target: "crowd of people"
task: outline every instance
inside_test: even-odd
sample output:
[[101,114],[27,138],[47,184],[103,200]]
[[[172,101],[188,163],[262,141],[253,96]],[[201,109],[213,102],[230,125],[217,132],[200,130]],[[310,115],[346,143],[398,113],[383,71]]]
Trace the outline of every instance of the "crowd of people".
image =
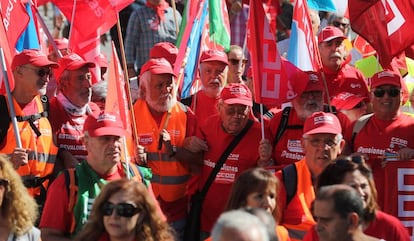
[[[221,49],[206,49],[200,53],[197,77],[201,87],[189,98],[181,99],[178,91],[177,74],[174,70],[178,53],[176,43],[181,14],[164,0],[135,1],[129,8],[124,28],[127,72],[137,90],[132,93],[130,111],[134,113],[135,135],[132,139],[119,113],[105,111],[105,101],[108,94],[107,75],[93,85],[91,68],[98,67],[104,70],[109,66],[104,56],[102,61],[90,62],[68,49],[68,41],[55,31],[55,48],[50,48],[47,54],[35,49],[24,50],[14,56],[10,68],[15,84],[10,96],[0,96],[1,119],[0,132],[0,240],[52,241],[56,240],[147,241],[231,241],[368,240],[405,241],[414,240],[414,234],[411,226],[414,216],[407,205],[412,195],[410,176],[414,167],[410,160],[414,158],[414,118],[402,112],[401,105],[407,100],[405,83],[401,73],[391,69],[381,70],[368,78],[353,65],[355,56],[347,43],[352,41],[351,23],[346,17],[335,14],[324,15],[312,9],[309,13],[324,69],[319,72],[292,69],[288,77],[293,93],[285,105],[263,106],[256,102],[252,74],[248,51],[243,48],[248,6],[244,0],[227,0],[232,37],[232,44],[227,52]],[[290,2],[280,0],[282,12],[276,21],[278,42],[281,48],[288,45],[292,6]]]

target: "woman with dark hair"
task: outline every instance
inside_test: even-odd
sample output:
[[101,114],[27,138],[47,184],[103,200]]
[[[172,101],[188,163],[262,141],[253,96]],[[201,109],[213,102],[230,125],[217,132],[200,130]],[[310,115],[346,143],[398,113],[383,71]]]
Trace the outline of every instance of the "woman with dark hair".
[[[275,175],[270,171],[263,168],[254,168],[243,171],[233,184],[229,199],[228,199],[225,211],[247,207],[252,208],[260,208],[264,209],[276,217],[276,195],[279,183]],[[276,231],[279,241],[283,241],[290,240],[286,229],[282,226],[276,225]]]
[[0,240],[38,241],[40,240],[40,232],[34,225],[38,214],[38,210],[36,202],[29,194],[26,188],[23,184],[20,175],[16,172],[11,163],[5,155],[0,155]]
[[149,241],[175,241],[173,232],[169,226],[160,215],[155,203],[144,184],[131,180],[125,179],[121,179],[107,183],[95,201],[88,221],[76,238],[77,241],[87,241],[91,240],[104,241],[138,241],[142,240]]
[[[329,185],[340,184],[346,184],[357,190],[363,200],[365,210],[363,219],[364,233],[371,236],[389,241],[411,241],[407,230],[396,217],[385,213],[379,210],[376,199],[377,199],[377,193],[371,170],[365,162],[364,158],[361,156],[353,156],[351,157],[339,157],[332,163],[327,166],[318,178],[317,188]],[[315,229],[311,229],[304,238],[303,241],[315,241],[319,240]]]

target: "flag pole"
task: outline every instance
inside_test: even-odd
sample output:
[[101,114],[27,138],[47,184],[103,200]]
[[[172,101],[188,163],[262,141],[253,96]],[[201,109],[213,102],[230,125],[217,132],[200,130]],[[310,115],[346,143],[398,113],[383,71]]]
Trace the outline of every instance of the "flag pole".
[[171,0],[171,4],[174,11],[173,15],[174,17],[174,21],[176,29],[176,34],[178,37],[179,29],[178,22],[176,14],[177,14],[176,5],[175,0]]
[[[140,145],[139,144],[139,141],[137,133],[137,127],[135,119],[135,115],[133,107],[132,99],[131,95],[129,79],[127,68],[126,58],[125,51],[123,43],[123,39],[121,29],[119,18],[119,13],[117,13],[117,24],[116,22],[117,28],[118,36],[120,47],[121,54],[122,64],[124,71],[126,90],[129,110],[131,115],[132,131],[133,138],[136,146]],[[145,165],[147,164],[145,163],[140,163]]]
[[48,28],[43,19],[39,13],[37,8],[35,6],[35,12],[36,16],[42,27],[44,32],[46,35],[48,39],[49,44],[52,46],[54,50],[57,54],[58,55],[58,59],[62,58],[63,56],[61,52],[58,48]]
[[74,0],[73,0],[74,2],[73,6],[71,19],[70,24],[70,28],[69,32],[68,41],[69,41],[68,46],[71,46],[71,37],[73,33],[73,24],[75,15],[76,7],[76,2],[78,1]]
[[6,66],[6,62],[4,56],[3,48],[0,48],[0,55],[1,67],[3,72],[3,76],[8,99],[8,103],[10,112],[10,115],[14,132],[15,133],[16,145],[18,148],[22,148],[22,144],[17,123],[16,114],[14,108],[13,101],[10,88],[7,70]]

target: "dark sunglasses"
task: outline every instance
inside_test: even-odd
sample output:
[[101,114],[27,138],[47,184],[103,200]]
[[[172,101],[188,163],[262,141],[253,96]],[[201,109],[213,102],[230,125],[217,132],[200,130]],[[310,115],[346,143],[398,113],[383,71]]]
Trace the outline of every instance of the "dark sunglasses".
[[245,59],[229,59],[229,62],[233,65],[237,65],[241,62],[243,63],[241,64],[246,64],[247,62],[247,60]]
[[104,216],[111,216],[115,209],[116,215],[123,217],[128,217],[128,218],[133,216],[141,211],[141,209],[136,207],[133,205],[129,203],[121,203],[115,204],[108,202],[106,202],[102,207],[102,211]]
[[6,179],[4,179],[0,178],[0,186],[2,186],[7,187],[9,183],[10,182]]
[[360,102],[351,109],[359,109],[366,105],[365,102],[362,101]]
[[48,75],[48,77],[51,73],[51,69],[49,68],[42,68],[38,69],[29,67],[28,66],[24,66],[22,67],[30,69],[36,72],[38,76],[42,78],[46,75]]
[[353,156],[349,158],[351,159],[337,159],[334,164],[341,167],[349,165],[350,163],[354,163],[359,165],[364,163],[365,161],[363,157],[361,156]]
[[375,97],[383,97],[385,94],[386,93],[391,97],[398,97],[396,96],[400,95],[400,89],[396,88],[385,89],[381,88],[376,88],[373,93]]
[[339,29],[340,26],[344,28],[346,28],[350,25],[347,23],[343,23],[336,21],[335,20],[332,24],[336,27],[338,27]]

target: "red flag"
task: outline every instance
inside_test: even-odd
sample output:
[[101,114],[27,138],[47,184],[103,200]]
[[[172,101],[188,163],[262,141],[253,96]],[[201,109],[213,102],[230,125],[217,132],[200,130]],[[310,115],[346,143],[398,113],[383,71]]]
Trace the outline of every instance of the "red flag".
[[261,0],[250,0],[250,9],[248,23],[248,44],[251,57],[251,61],[253,69],[253,75],[255,94],[255,101],[266,105],[267,106],[272,107],[286,102],[290,93],[291,93],[286,74],[284,70],[282,61],[277,49],[275,38],[275,36],[271,30],[268,19],[266,18]]
[[412,33],[412,28],[414,25],[414,0],[389,0],[385,1],[373,0],[350,0],[348,2],[351,25],[354,31],[363,37],[375,48],[379,55],[379,59],[382,66],[386,66],[391,62],[392,58],[414,43],[414,36]]
[[133,0],[119,0],[115,1],[107,0],[82,1],[76,0],[53,0],[52,2],[58,7],[69,21],[73,21],[72,20],[73,7],[75,6],[75,20],[80,20],[72,22],[72,27],[76,29],[83,36],[87,37],[90,35],[95,35],[96,32],[100,35],[107,32],[117,21],[117,16],[120,11],[127,6],[133,2]]
[[354,40],[353,45],[362,55],[363,58],[369,57],[370,56],[376,54],[376,52],[374,48],[362,37],[358,35],[357,35]]
[[125,89],[125,80],[119,60],[117,54],[114,43],[111,41],[112,47],[112,51],[108,73],[108,82],[107,95],[105,105],[105,113],[118,113],[122,119],[124,128],[127,132],[126,137],[126,159],[130,160],[131,157],[135,156],[135,151],[133,139],[131,121],[130,114],[128,106],[128,100]]

